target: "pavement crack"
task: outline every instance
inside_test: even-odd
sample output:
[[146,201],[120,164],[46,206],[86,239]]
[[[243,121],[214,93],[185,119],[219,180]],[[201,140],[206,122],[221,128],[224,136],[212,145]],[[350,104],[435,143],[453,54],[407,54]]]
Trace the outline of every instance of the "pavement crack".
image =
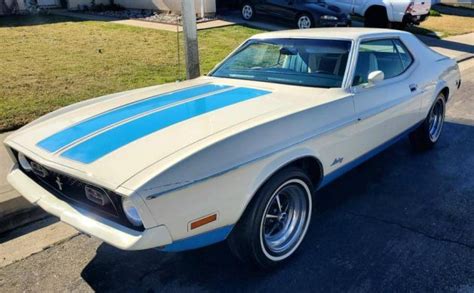
[[417,229],[412,227],[410,227],[400,223],[384,219],[374,216],[362,214],[355,213],[350,211],[346,211],[347,214],[354,216],[360,217],[377,221],[385,224],[397,226],[402,229],[418,234],[430,239],[437,241],[449,243],[458,245],[472,250],[474,249],[474,245],[468,244],[470,243],[465,243],[458,240],[455,240],[443,237],[434,236],[426,232]]

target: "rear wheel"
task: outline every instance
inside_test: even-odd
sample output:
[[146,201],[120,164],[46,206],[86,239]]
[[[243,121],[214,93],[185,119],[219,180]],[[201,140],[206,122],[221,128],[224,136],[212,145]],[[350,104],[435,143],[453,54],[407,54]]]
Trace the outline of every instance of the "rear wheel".
[[414,131],[410,135],[410,141],[413,146],[416,150],[426,150],[432,148],[438,141],[442,131],[444,123],[445,115],[445,103],[446,99],[443,93],[440,93],[434,103],[428,115],[422,124]]
[[407,27],[407,23],[403,22],[391,22],[389,25],[390,28],[400,30],[405,30]]
[[241,15],[244,20],[250,20],[254,18],[255,14],[255,12],[253,6],[249,3],[244,3],[242,6],[241,11]]
[[388,28],[390,23],[387,16],[387,12],[385,8],[380,6],[371,6],[367,11],[364,16],[364,26],[366,27],[383,28]]
[[270,268],[289,258],[299,246],[304,238],[311,218],[313,185],[305,172],[298,168],[287,168],[274,175],[260,190],[250,204],[239,222],[228,239],[229,245],[232,251],[240,260],[262,268]]

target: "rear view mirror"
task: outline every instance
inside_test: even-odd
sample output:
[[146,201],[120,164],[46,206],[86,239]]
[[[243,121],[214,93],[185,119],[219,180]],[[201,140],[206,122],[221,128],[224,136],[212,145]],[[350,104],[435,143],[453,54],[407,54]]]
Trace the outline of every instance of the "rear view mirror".
[[368,78],[368,83],[369,85],[373,85],[379,82],[384,80],[384,74],[382,71],[378,70],[376,71],[372,71],[374,72],[369,73]]
[[289,55],[287,56],[297,55],[298,53],[298,51],[294,48],[282,47],[280,50],[280,54],[283,55]]

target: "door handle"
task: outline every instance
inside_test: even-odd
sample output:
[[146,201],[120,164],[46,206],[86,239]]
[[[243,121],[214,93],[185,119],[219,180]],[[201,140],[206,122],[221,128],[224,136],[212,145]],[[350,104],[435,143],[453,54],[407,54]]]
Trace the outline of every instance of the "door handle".
[[413,84],[409,85],[409,87],[411,92],[415,92],[417,89],[417,84]]

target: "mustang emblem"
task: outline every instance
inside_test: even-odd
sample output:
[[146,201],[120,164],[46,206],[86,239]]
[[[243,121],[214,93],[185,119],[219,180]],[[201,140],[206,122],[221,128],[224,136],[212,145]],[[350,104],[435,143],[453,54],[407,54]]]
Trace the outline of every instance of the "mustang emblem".
[[335,166],[333,165],[339,164],[343,162],[343,158],[341,157],[339,158],[335,158],[332,164],[330,165],[333,166]]

